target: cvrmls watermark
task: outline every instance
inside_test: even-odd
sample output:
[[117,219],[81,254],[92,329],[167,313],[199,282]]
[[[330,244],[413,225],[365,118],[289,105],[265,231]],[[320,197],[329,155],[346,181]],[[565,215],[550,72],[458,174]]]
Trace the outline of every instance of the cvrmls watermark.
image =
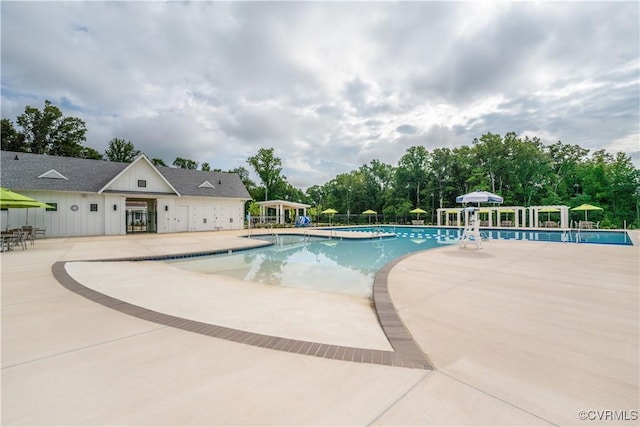
[[599,421],[633,421],[638,420],[638,410],[581,410],[577,412],[577,416],[580,420]]

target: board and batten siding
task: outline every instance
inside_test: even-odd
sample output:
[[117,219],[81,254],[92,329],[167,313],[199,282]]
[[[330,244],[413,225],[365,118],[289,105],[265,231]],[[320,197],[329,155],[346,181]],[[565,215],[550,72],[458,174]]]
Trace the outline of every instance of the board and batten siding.
[[[107,190],[112,191],[139,191],[153,193],[175,193],[170,187],[147,162],[139,161],[123,172],[114,182],[110,184]],[[139,181],[143,181],[146,186],[142,187],[139,186]]]
[[[4,212],[2,216],[3,228],[19,228],[25,225],[46,229],[46,236],[78,236],[105,235],[105,215],[108,214],[104,196],[99,194],[64,192],[46,192],[25,190],[20,193],[45,203],[57,203],[57,211],[47,211],[42,208],[14,209]],[[91,204],[97,205],[97,211],[91,211]],[[77,209],[71,209],[75,205]]]
[[158,197],[158,233],[168,233],[184,231],[206,231],[242,229],[244,225],[243,219],[244,207],[244,200],[238,199],[191,197]]
[[[24,191],[21,193],[41,201],[57,204],[57,211],[47,211],[41,208],[17,209],[2,212],[2,228],[18,228],[28,224],[38,228],[46,228],[46,237],[65,236],[114,235],[126,234],[126,195],[58,192],[46,192]],[[163,233],[231,230],[244,229],[244,200],[238,199],[191,197],[173,197],[157,197],[157,233]],[[97,204],[97,211],[90,211],[91,204]],[[71,210],[74,205],[79,209]]]
[[105,224],[105,235],[122,235],[126,234],[126,196],[118,195],[104,195],[105,203],[105,208],[103,212]]

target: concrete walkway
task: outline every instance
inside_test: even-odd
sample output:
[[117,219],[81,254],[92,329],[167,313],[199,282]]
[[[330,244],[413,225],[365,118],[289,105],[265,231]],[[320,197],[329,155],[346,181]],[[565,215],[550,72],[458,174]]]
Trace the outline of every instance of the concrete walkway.
[[[432,371],[342,361],[266,349],[197,334],[129,316],[88,300],[62,287],[53,277],[50,266],[59,261],[99,259],[196,252],[254,245],[255,241],[239,238],[239,232],[198,233],[38,240],[33,247],[2,254],[2,425],[548,425],[638,425],[639,375],[639,249],[635,247],[492,241],[479,251],[450,246],[413,255],[398,262],[387,275],[389,293],[401,319],[436,369]],[[152,303],[142,297],[148,294],[163,310],[177,310],[174,275],[156,274],[152,280],[136,280],[143,290],[158,283],[166,293],[134,292],[138,304]],[[368,322],[359,333],[322,333],[342,343],[372,340],[384,347],[377,332],[368,337],[361,331],[379,331],[378,325]],[[89,263],[74,263],[82,281],[107,283],[92,276]],[[109,273],[123,293],[128,275],[95,270],[99,279]],[[237,318],[247,328],[252,328],[250,309]],[[180,314],[189,315],[189,298],[180,300]],[[269,326],[269,334],[288,333],[275,322]],[[320,312],[330,302],[319,296],[316,309]],[[231,299],[233,286],[220,291]],[[584,422],[578,417],[580,410],[588,411]],[[193,313],[202,312],[202,306],[193,305]],[[207,320],[219,321],[227,315]]]

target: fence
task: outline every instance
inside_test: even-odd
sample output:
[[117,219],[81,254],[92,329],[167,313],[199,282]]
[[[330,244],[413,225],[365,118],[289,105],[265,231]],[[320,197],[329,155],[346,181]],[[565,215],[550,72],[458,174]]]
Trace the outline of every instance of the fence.
[[156,212],[141,211],[135,210],[126,210],[126,230],[127,234],[140,233],[153,233],[157,232],[157,217]]

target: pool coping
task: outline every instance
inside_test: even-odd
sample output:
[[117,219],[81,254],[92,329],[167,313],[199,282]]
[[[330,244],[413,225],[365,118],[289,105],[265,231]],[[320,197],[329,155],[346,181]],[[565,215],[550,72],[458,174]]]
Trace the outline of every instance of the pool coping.
[[[53,264],[51,270],[55,279],[65,288],[96,303],[125,314],[162,325],[221,339],[268,349],[310,356],[337,360],[415,369],[434,370],[434,366],[418,345],[398,315],[388,291],[388,276],[393,267],[405,258],[420,252],[410,253],[391,261],[382,267],[376,274],[373,285],[373,304],[379,323],[393,350],[389,351],[327,344],[255,333],[175,316],[148,309],[110,296],[94,290],[75,280],[66,270],[65,265],[69,262],[111,262],[134,261],[154,261],[226,253],[251,249],[252,248],[232,248],[229,249],[169,255],[162,255],[92,260],[60,261]],[[256,247],[273,245],[271,242]]]

